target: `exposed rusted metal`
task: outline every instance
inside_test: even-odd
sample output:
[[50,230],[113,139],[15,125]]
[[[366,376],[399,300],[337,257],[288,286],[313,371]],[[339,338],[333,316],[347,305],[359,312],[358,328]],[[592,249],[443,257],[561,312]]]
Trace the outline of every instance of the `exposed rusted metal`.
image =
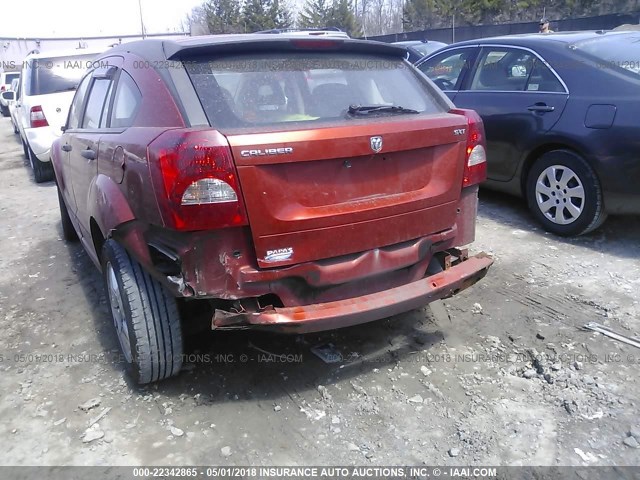
[[[441,272],[411,283],[376,293],[338,301],[286,308],[272,308],[255,312],[240,313],[216,311],[212,320],[212,329],[245,328],[267,328],[274,330],[302,333],[349,326],[380,319],[424,305],[434,300],[446,298],[472,285],[485,276],[494,259],[486,254],[482,253],[456,264]],[[462,256],[464,251],[457,251]]]

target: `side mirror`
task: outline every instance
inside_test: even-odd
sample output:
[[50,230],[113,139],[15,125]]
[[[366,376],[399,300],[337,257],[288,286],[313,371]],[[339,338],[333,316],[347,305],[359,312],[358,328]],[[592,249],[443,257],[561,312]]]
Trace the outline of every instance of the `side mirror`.
[[13,91],[6,91],[1,93],[2,97],[2,98],[9,101],[15,101],[15,92]]
[[60,130],[64,133],[67,129],[66,125],[64,125],[60,127]]

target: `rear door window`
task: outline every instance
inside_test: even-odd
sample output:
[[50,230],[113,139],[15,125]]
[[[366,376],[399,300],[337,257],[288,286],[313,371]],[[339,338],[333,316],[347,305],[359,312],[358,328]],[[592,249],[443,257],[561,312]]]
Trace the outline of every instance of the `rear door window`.
[[492,47],[484,47],[470,89],[475,90],[500,91],[558,92],[565,92],[565,88],[555,74],[533,52],[516,48]]
[[432,90],[401,59],[368,55],[348,54],[296,53],[286,55],[272,54],[218,58],[201,58],[184,63],[210,123],[218,128],[236,128],[260,126],[282,128],[294,122],[303,123],[299,128],[306,128],[312,124],[325,122],[340,123],[354,121],[348,113],[350,105],[378,106],[382,107],[399,106],[422,113],[445,112],[445,104],[438,92]]
[[122,71],[118,81],[111,115],[110,128],[124,128],[132,126],[136,115],[142,100],[142,96],[132,77],[127,72]]
[[517,49],[506,49],[501,47],[499,48],[485,48],[482,53],[470,89],[475,90],[506,91],[524,91],[533,66],[534,55],[529,52]]
[[75,129],[80,127],[80,122],[87,90],[92,77],[89,73],[81,82],[77,90],[70,108],[67,124],[67,129]]
[[105,128],[106,124],[106,114],[108,103],[108,94],[110,90],[111,83],[111,79],[107,78],[95,78],[88,97],[82,123],[82,128],[87,129]]
[[538,58],[534,58],[533,63],[533,67],[527,83],[526,90],[529,91],[554,92],[566,92],[565,88],[556,75]]

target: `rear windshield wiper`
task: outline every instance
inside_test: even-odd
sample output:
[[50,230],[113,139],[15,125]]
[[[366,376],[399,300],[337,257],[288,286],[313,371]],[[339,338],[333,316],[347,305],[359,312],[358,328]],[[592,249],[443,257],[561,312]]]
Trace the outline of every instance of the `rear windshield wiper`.
[[348,113],[352,115],[366,115],[372,113],[386,113],[409,114],[417,114],[421,112],[413,109],[405,108],[401,106],[397,105],[350,105],[348,109]]

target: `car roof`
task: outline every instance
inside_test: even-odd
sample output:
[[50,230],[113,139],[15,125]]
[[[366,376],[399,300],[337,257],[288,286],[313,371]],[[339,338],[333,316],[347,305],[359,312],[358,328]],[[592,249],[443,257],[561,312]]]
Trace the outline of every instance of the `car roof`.
[[623,31],[576,31],[572,32],[542,33],[533,33],[508,35],[477,39],[454,43],[454,46],[461,46],[483,44],[507,44],[511,45],[532,47],[538,45],[544,45],[557,44],[570,45],[585,40],[601,37],[605,37],[634,34],[633,32]]
[[433,40],[407,40],[409,41],[404,41],[392,42],[393,45],[409,46],[434,44],[438,44],[447,45],[446,43]]
[[114,53],[124,51],[133,53],[149,60],[155,60],[165,59],[173,60],[185,57],[214,53],[245,53],[281,50],[297,50],[297,46],[307,43],[321,46],[313,51],[322,51],[324,45],[328,51],[335,51],[336,47],[351,52],[358,52],[403,57],[406,53],[405,49],[399,46],[380,42],[347,38],[302,36],[294,34],[265,35],[266,34],[241,34],[211,35],[188,37],[176,39],[147,39],[121,44],[104,53]]

